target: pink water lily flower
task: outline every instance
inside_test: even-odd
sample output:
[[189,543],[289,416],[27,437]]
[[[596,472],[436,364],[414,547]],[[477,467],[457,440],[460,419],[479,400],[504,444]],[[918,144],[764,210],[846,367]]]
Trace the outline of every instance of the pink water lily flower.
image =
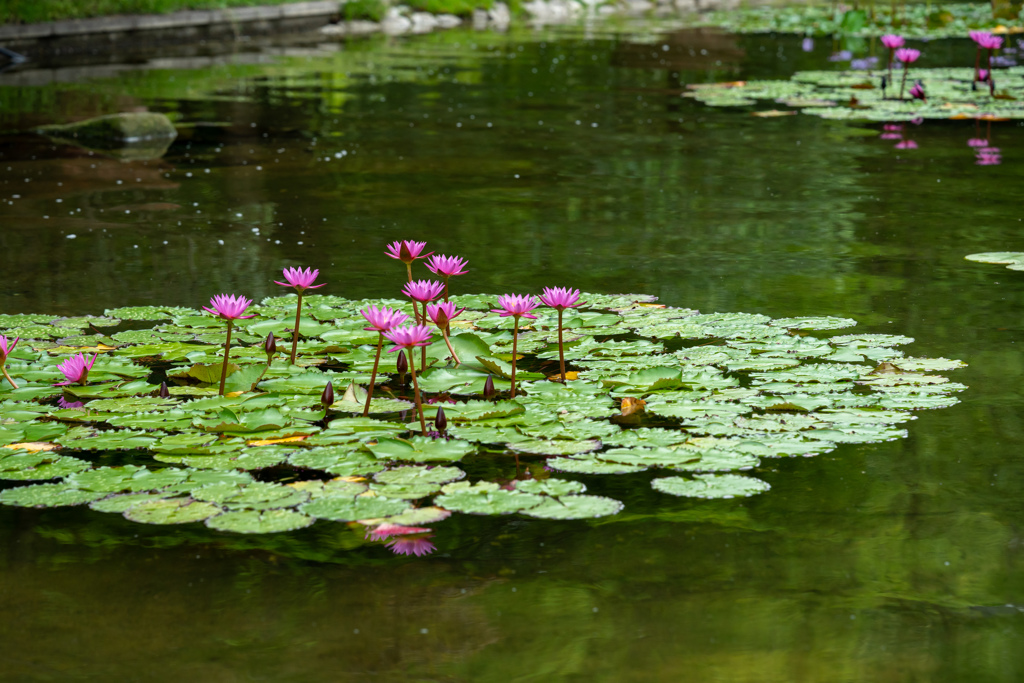
[[20,340],[21,337],[15,338],[13,342],[9,342],[7,337],[3,335],[0,335],[0,363],[5,362],[10,353],[12,352]]
[[513,316],[514,320],[512,357],[511,362],[511,381],[510,398],[516,398],[516,384],[515,380],[518,355],[517,351],[518,331],[520,316],[536,320],[537,315],[533,315],[529,312],[540,306],[540,302],[532,296],[510,294],[498,296],[499,309],[493,309],[491,313],[499,313],[501,317]]
[[440,275],[446,277],[450,277],[464,274],[468,271],[463,270],[468,262],[462,258],[457,256],[433,255],[426,264],[427,268],[436,275]]
[[427,315],[440,329],[444,330],[448,328],[451,320],[457,317],[466,310],[465,308],[457,309],[455,304],[451,302],[443,302],[436,304],[431,304],[427,306]]
[[499,313],[501,317],[514,316],[517,320],[520,316],[532,319],[536,319],[538,317],[529,313],[539,306],[540,302],[533,296],[510,294],[508,295],[500,295],[498,298],[498,305],[500,308],[491,310],[492,313]]
[[882,44],[889,49],[895,49],[903,47],[905,44],[905,39],[901,36],[894,34],[885,34],[880,39]]
[[394,352],[400,349],[411,349],[415,347],[429,345],[433,333],[430,328],[424,325],[404,325],[390,329],[382,334],[395,345],[387,351]]
[[910,95],[915,99],[919,99],[926,102],[926,94],[922,84],[919,80],[910,90]]
[[280,286],[293,287],[300,292],[306,289],[314,289],[322,287],[327,283],[313,285],[319,274],[319,270],[310,268],[303,269],[295,268],[284,268],[283,274],[287,282],[273,281]]
[[427,268],[436,275],[441,278],[444,283],[444,298],[447,302],[449,293],[448,286],[449,278],[464,274],[468,271],[463,270],[467,264],[466,260],[456,256],[434,255],[427,263]]
[[402,289],[403,294],[416,301],[423,303],[432,301],[440,296],[443,291],[444,287],[443,283],[432,280],[417,280],[408,282]]
[[88,374],[94,364],[98,354],[94,354],[92,359],[88,361],[84,354],[80,353],[58,365],[58,369],[63,373],[67,381],[54,384],[54,386],[68,386],[74,384],[86,385],[88,378]]
[[243,314],[252,301],[242,296],[223,294],[219,294],[211,298],[210,307],[203,307],[204,310],[224,320],[247,319],[255,317],[255,314],[246,316]]
[[20,340],[20,337],[14,339],[14,341],[9,343],[8,338],[4,335],[0,335],[0,371],[15,390],[19,387],[13,380],[8,373],[5,366],[8,356],[14,349]]
[[384,332],[403,323],[408,319],[408,315],[400,310],[387,307],[379,307],[371,305],[366,308],[359,311],[371,326],[363,328],[367,331],[373,331]]
[[379,307],[371,305],[359,311],[371,326],[363,328],[367,331],[377,331],[379,334],[374,365],[372,371],[363,412],[364,417],[368,417],[376,380],[384,337],[383,333],[402,324],[408,319],[408,315],[396,309],[385,307]]
[[539,299],[545,305],[560,310],[564,310],[568,308],[575,308],[581,306],[585,302],[579,302],[580,291],[567,288],[553,288],[545,287]]
[[902,48],[895,51],[895,58],[902,63],[907,64],[913,63],[920,57],[921,51],[911,48]]
[[581,306],[584,302],[579,302],[580,291],[567,288],[551,288],[545,287],[539,301],[550,307],[555,308],[558,313],[558,336],[560,371],[560,379],[564,384],[566,380],[566,374],[564,356],[562,316],[565,310]]
[[421,254],[427,243],[408,240],[403,240],[401,241],[396,241],[388,245],[386,253],[389,257],[400,260],[410,266],[415,260],[430,256],[435,252],[430,252],[426,254]]
[[983,41],[987,40],[987,38],[991,37],[991,33],[984,31],[970,31],[969,34],[970,39],[972,40],[980,46]]
[[983,49],[993,50],[1001,48],[1003,43],[1003,38],[992,34],[984,33],[975,41]]
[[413,381],[415,402],[423,436],[427,435],[426,426],[414,363],[412,350],[418,346],[425,348],[430,342],[432,335],[431,329],[424,325],[403,325],[382,333],[384,337],[395,344],[388,353],[400,350],[407,351],[409,366],[409,371]]

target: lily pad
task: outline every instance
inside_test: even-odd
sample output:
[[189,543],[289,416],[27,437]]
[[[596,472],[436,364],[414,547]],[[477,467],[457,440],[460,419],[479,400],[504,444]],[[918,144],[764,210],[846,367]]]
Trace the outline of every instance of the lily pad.
[[182,524],[201,521],[221,512],[221,508],[209,503],[195,501],[189,498],[176,498],[152,500],[140,502],[128,508],[123,514],[129,520],[142,523],[159,525]]
[[257,511],[251,510],[227,512],[213,517],[207,518],[206,525],[214,529],[236,533],[261,534],[286,532],[310,526],[315,521],[313,517],[290,510],[276,509],[272,510]]
[[619,501],[606,497],[590,495],[569,495],[556,498],[549,498],[539,505],[522,511],[527,516],[546,519],[559,519],[563,520],[597,518],[618,514],[625,506]]
[[755,478],[729,474],[718,475],[697,475],[693,480],[680,477],[668,477],[652,480],[652,487],[656,490],[676,496],[699,498],[723,498],[746,497],[762,493],[771,488],[767,483]]

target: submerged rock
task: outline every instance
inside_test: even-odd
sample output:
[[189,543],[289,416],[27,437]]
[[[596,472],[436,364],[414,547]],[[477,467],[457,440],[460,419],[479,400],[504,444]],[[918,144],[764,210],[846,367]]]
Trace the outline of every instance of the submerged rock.
[[136,159],[158,158],[164,154],[171,143],[177,136],[177,131],[167,116],[161,113],[146,112],[107,115],[69,124],[58,124],[39,127],[36,131],[52,138],[114,153],[119,156]]

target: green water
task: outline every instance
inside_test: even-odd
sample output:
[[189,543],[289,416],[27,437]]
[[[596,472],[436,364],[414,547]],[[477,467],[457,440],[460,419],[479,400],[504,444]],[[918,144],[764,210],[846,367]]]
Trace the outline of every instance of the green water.
[[[765,460],[755,474],[774,489],[745,500],[687,501],[652,492],[648,475],[581,477],[590,491],[625,501],[626,512],[591,523],[457,516],[435,526],[435,554],[403,559],[344,524],[320,522],[305,531],[254,538],[218,533],[197,525],[153,528],[82,508],[41,511],[0,507],[0,680],[428,681],[1009,681],[1024,677],[1023,466],[1020,459],[1022,274],[962,260],[975,251],[1024,250],[1019,197],[1024,139],[1017,124],[958,121],[907,127],[918,149],[897,151],[876,125],[832,123],[806,117],[754,118],[745,110],[711,109],[680,96],[686,83],[777,76],[826,65],[827,45],[805,55],[797,39],[625,27],[499,34],[455,32],[280,54],[241,52],[208,67],[135,69],[107,77],[29,85],[0,74],[0,311],[85,314],[117,306],[157,302],[196,307],[222,291],[258,298],[281,292],[271,281],[284,266],[318,266],[329,292],[353,298],[396,295],[402,267],[382,254],[386,242],[410,237],[470,260],[462,291],[537,293],[546,285],[655,294],[671,305],[774,316],[837,315],[859,319],[858,331],[913,335],[910,355],[961,358],[971,365],[949,376],[970,386],[953,409],[921,412],[903,441],[840,448],[813,459]],[[144,106],[191,126],[159,161],[125,163],[15,131],[38,124]],[[978,166],[966,141],[987,135],[1004,152],[1001,166]],[[475,470],[514,476],[512,456],[466,463]],[[951,59],[971,52],[953,41],[932,44]]]

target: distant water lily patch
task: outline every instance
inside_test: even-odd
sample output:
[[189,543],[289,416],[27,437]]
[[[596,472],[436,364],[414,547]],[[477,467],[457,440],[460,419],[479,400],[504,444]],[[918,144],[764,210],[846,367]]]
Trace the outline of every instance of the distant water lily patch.
[[[891,82],[884,68],[871,71],[805,71],[796,73],[787,81],[747,81],[707,84],[693,84],[684,96],[696,99],[710,106],[750,106],[764,102],[789,106],[803,113],[830,119],[853,119],[883,121],[909,121],[917,119],[965,119],[998,120],[1024,118],[1024,67],[1012,67],[993,71],[994,86],[976,81],[973,68],[913,68],[901,99],[900,71],[896,71]],[[911,97],[910,92],[919,80],[925,99]]]
[[[299,320],[302,336],[294,337],[297,296],[274,297],[235,313],[233,354],[225,365],[215,318],[185,308],[139,307],[108,310],[103,317],[1,316],[5,380],[0,390],[0,478],[8,481],[0,503],[27,507],[83,505],[145,524],[201,524],[231,533],[277,533],[326,522],[361,522],[385,538],[441,520],[453,513],[579,520],[616,514],[622,503],[591,494],[571,476],[654,471],[668,475],[653,480],[655,490],[696,499],[755,495],[770,488],[753,475],[764,458],[805,457],[832,451],[841,444],[901,439],[914,410],[951,406],[961,386],[936,373],[963,366],[958,360],[908,358],[900,348],[914,340],[898,335],[837,333],[856,321],[834,317],[769,318],[763,315],[713,313],[657,305],[650,296],[582,294],[586,304],[551,310],[535,309],[511,330],[492,296],[451,296],[452,304],[466,310],[448,337],[374,362],[379,336],[359,312],[370,302],[307,294]],[[527,463],[511,480],[472,480],[465,475],[484,459]],[[267,337],[295,349],[295,365],[268,352]],[[416,315],[408,301],[383,301],[405,316]],[[413,392],[409,359],[415,362],[420,395]],[[96,465],[103,454],[116,454],[118,465]],[[416,406],[422,398],[427,427],[420,424]],[[366,392],[373,372],[376,389],[372,397]],[[997,263],[1021,256],[1001,254]]]

